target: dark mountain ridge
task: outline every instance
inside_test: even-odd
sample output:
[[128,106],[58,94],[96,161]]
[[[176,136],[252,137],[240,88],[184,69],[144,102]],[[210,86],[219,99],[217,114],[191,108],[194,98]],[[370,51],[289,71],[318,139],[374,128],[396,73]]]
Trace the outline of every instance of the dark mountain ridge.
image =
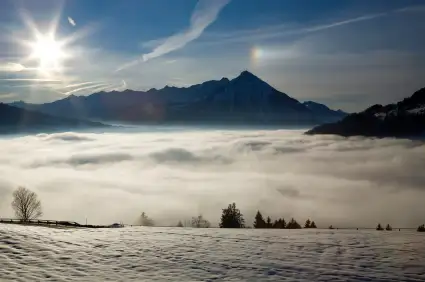
[[409,137],[421,136],[425,134],[425,87],[414,93],[411,97],[406,98],[398,103],[386,105],[374,105],[362,112],[350,115],[338,122],[325,124],[318,126],[307,132],[307,134],[334,134],[344,136],[352,136],[389,137]]
[[325,114],[310,109],[305,105],[284,93],[280,92],[248,71],[244,71],[237,77],[231,80],[224,78],[210,81],[184,88],[166,86],[162,89],[151,89],[147,91],[135,91],[131,90],[94,93],[88,96],[69,96],[61,100],[44,104],[28,104],[21,102],[11,103],[15,106],[38,111],[57,116],[105,121],[170,123],[174,122],[191,123],[204,123],[279,124],[289,124],[312,125],[319,124],[325,121],[334,121],[341,118],[341,114],[327,108],[329,112]]
[[107,126],[100,123],[84,121],[73,119],[55,117],[53,116],[33,111],[23,109],[0,103],[0,134],[28,133],[48,132],[87,128],[100,127],[105,127]]

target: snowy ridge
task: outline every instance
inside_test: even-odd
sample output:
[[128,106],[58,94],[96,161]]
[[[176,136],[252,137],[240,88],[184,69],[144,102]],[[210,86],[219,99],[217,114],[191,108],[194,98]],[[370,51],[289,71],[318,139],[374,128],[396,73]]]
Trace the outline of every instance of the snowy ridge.
[[0,274],[0,281],[182,281],[281,281],[285,280],[296,281],[425,281],[425,237],[415,232],[399,232],[312,230],[239,230],[130,227],[121,229],[91,230],[61,229],[0,225],[0,263],[2,267]]
[[425,114],[425,105],[420,105],[419,107],[412,109],[408,110],[407,112],[411,114],[417,115],[421,115]]

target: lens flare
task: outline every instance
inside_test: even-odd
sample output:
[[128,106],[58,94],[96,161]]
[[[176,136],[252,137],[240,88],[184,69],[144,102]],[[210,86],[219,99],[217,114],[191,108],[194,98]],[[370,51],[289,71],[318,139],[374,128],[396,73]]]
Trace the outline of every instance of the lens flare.
[[61,64],[66,55],[63,47],[64,47],[62,43],[55,40],[54,35],[50,34],[46,36],[42,35],[38,35],[36,41],[31,44],[32,50],[30,57],[32,59],[38,60],[39,64],[38,68],[42,71],[46,71],[50,70],[59,71],[61,68]]

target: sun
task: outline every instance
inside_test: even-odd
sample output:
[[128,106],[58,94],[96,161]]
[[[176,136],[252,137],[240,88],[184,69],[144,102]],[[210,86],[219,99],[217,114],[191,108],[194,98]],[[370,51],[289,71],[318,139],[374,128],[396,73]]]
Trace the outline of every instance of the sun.
[[38,35],[35,41],[31,45],[32,52],[31,53],[30,58],[38,61],[39,65],[38,66],[39,70],[44,71],[59,71],[61,68],[62,62],[66,56],[64,48],[63,43],[57,41],[53,35]]

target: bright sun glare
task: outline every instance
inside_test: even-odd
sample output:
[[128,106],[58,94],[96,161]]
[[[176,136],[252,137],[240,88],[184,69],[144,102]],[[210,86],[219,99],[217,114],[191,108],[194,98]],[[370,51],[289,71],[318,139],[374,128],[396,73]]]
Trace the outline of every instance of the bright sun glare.
[[61,43],[55,40],[54,36],[50,35],[41,35],[37,36],[37,40],[32,44],[32,49],[31,58],[39,61],[39,68],[44,71],[53,70],[58,71],[61,66],[61,62],[65,56],[65,51],[64,53],[63,47]]

